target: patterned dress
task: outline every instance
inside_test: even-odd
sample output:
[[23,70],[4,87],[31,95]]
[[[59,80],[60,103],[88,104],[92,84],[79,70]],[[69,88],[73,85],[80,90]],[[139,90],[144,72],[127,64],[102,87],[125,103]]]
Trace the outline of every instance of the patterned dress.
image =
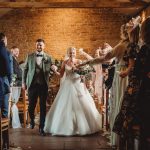
[[[139,82],[136,77],[133,73],[133,72],[134,67],[130,72],[128,76],[129,77],[128,82],[129,82],[123,97],[123,99],[120,111],[116,117],[113,128],[113,132],[117,133],[119,135],[124,138],[130,136],[131,132],[131,128],[133,124],[134,124],[138,121],[137,112],[137,96],[139,89]],[[128,53],[126,50],[124,57],[125,62],[126,60],[126,65],[128,66],[129,59],[136,59],[137,55],[137,52],[139,48],[138,45],[134,44],[135,43],[130,43],[128,47]]]
[[140,82],[140,86],[138,98],[139,114],[141,122],[141,133],[140,141],[141,145],[140,150],[148,150],[150,147],[148,147],[147,137],[148,138],[150,138],[150,43],[148,46],[147,44],[142,46],[137,58],[137,61],[135,66],[135,70],[134,72],[137,78]]
[[114,77],[111,90],[110,93],[111,91],[110,102],[110,124],[111,134],[110,141],[112,145],[117,145],[118,141],[118,137],[116,133],[112,132],[113,127],[115,119],[120,110],[123,98],[124,93],[126,88],[128,84],[128,77],[122,78],[119,76],[118,70],[120,72],[125,70],[127,68],[126,61],[126,57],[127,45],[130,43],[127,43],[126,46],[122,47],[125,49],[121,49],[119,48],[116,53],[115,51],[115,56],[119,56],[116,54],[120,51],[124,51],[119,57],[115,57],[120,60],[119,61],[115,66],[115,70]]

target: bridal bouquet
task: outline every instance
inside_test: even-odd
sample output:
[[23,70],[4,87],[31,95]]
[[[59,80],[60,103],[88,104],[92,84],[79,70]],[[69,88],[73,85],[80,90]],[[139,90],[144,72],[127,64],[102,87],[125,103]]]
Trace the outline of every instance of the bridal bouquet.
[[74,71],[78,74],[84,76],[90,73],[91,72],[95,72],[95,70],[92,66],[88,65],[84,65],[86,66],[83,66],[79,68],[76,70]]
[[81,82],[84,82],[86,80],[91,80],[92,76],[91,73],[96,71],[95,70],[93,67],[94,66],[86,65],[81,67],[76,70],[73,71],[81,76]]

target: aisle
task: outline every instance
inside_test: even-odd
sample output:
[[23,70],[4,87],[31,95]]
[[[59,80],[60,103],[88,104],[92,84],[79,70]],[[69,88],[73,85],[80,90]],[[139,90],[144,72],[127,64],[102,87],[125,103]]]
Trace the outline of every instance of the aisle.
[[107,144],[108,140],[104,137],[102,137],[100,133],[93,134],[93,135],[78,137],[79,136],[69,137],[59,137],[48,135],[44,137],[40,136],[38,133],[38,129],[32,129],[34,130],[29,129],[25,129],[23,128],[21,129],[10,129],[10,139],[11,149],[9,150],[111,150],[111,149]]

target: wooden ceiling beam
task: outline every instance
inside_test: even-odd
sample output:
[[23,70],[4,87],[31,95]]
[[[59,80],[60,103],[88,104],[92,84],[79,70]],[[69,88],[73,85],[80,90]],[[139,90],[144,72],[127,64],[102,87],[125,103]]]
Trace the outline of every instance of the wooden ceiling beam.
[[57,2],[59,1],[53,2],[22,2],[0,2],[0,8],[125,8],[138,7],[142,7],[148,3],[142,2],[135,2],[137,3],[129,2],[120,2],[107,0],[103,1],[104,0],[93,1],[75,2],[70,0],[70,2]]

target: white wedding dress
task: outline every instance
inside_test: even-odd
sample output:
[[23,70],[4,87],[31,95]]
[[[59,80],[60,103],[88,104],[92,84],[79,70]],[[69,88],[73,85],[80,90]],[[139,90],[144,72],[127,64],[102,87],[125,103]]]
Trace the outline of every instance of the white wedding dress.
[[97,110],[95,106],[94,102],[90,94],[83,83],[81,82],[80,77],[78,74],[72,72],[71,66],[65,65],[65,72],[66,76],[64,80],[61,84],[60,88],[54,101],[48,113],[47,113],[44,130],[46,133],[50,133],[53,135],[62,135],[66,136],[75,135],[82,135],[91,134],[97,132],[101,129],[101,116]]

